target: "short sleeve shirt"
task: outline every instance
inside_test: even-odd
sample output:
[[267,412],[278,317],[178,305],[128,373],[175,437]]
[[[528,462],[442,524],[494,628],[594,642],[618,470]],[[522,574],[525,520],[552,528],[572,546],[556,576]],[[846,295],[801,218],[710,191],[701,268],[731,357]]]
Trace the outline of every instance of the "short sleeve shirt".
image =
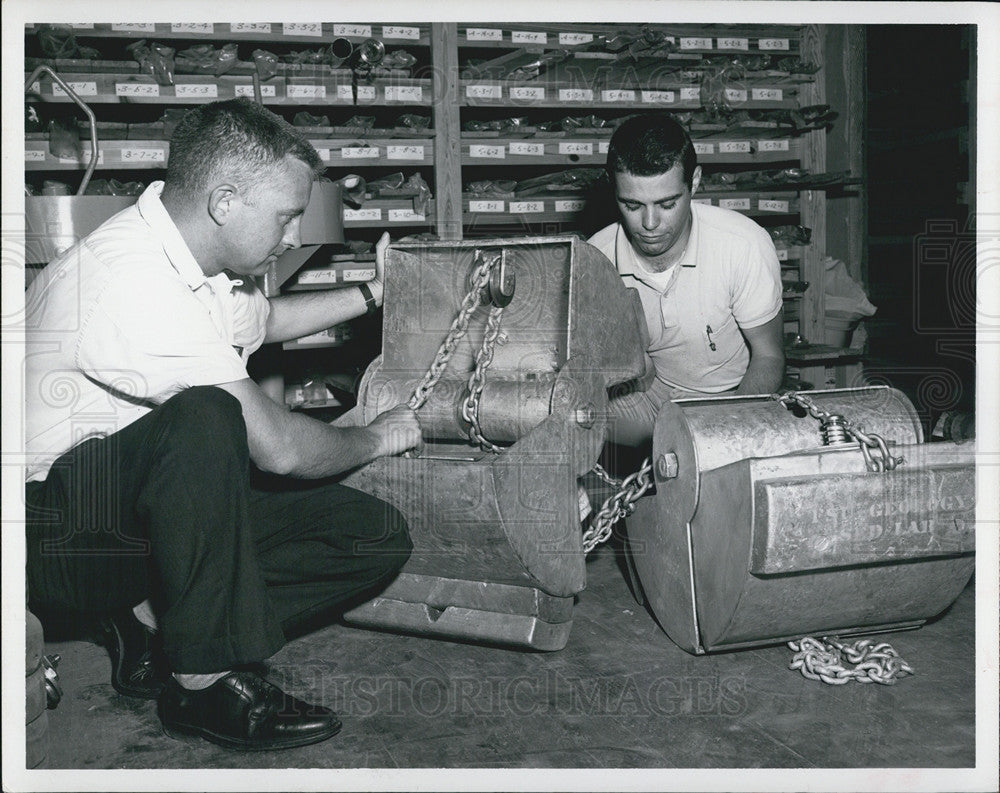
[[207,278],[160,201],[163,182],[153,182],[133,205],[114,216],[81,242],[47,265],[26,293],[26,421],[27,481],[44,479],[53,461],[73,446],[90,437],[103,437],[123,428],[175,394],[192,386],[221,384],[247,378],[246,360],[263,343],[270,304],[252,281],[233,280],[224,273]]
[[780,268],[773,243],[767,231],[740,213],[693,202],[691,234],[685,254],[666,274],[653,273],[643,256],[635,251],[619,223],[606,227],[588,240],[612,261],[626,285],[638,290],[651,340],[647,352],[653,362],[660,391],[714,394],[738,387],[749,365],[749,350],[740,329],[757,327],[775,318],[782,309]]

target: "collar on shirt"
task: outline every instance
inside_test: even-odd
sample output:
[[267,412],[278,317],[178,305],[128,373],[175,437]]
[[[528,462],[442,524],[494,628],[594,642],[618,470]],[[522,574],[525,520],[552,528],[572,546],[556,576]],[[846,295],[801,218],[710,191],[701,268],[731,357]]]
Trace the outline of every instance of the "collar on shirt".
[[[673,282],[679,267],[697,267],[697,232],[698,224],[696,206],[692,204],[692,223],[686,248],[680,260],[662,273],[652,273],[643,267],[640,255],[631,244],[620,222],[616,230],[615,252],[618,271],[623,275],[629,275],[657,291],[665,292]],[[669,274],[665,283],[663,276]]]

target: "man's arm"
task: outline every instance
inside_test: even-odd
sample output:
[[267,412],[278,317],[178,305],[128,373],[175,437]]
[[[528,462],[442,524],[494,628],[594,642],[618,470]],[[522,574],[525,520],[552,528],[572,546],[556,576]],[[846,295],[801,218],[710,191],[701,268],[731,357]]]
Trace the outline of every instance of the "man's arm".
[[778,391],[784,376],[785,361],[783,341],[783,315],[780,311],[775,317],[762,325],[751,328],[740,328],[750,347],[750,364],[735,394],[769,394]]
[[378,457],[397,454],[420,445],[422,438],[416,415],[409,407],[401,405],[380,415],[367,427],[334,427],[304,415],[287,411],[270,399],[250,378],[218,385],[240,401],[247,430],[250,457],[258,467],[265,471],[302,478],[320,478],[337,474],[364,464]]

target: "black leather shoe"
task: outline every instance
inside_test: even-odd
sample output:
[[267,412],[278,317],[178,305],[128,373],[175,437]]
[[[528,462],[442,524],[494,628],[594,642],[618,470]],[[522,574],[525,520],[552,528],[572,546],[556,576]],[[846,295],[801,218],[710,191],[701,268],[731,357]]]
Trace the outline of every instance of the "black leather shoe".
[[170,677],[159,700],[159,714],[166,732],[175,737],[177,733],[195,734],[227,748],[246,751],[284,749],[312,744],[328,739],[339,732],[342,725],[333,712],[325,707],[308,704],[284,692],[253,671],[232,671],[207,688],[200,690],[187,690]]
[[112,668],[111,681],[115,691],[127,696],[148,699],[157,699],[160,694],[169,675],[165,659],[157,636],[138,620],[129,610],[102,621],[102,628],[106,648],[110,657]]

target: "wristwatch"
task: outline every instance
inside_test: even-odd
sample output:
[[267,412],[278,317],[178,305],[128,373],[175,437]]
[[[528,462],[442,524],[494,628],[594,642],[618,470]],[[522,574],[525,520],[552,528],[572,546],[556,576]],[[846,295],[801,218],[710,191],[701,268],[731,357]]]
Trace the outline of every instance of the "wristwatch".
[[377,305],[372,292],[367,283],[360,283],[358,287],[366,304],[366,314],[373,314],[377,309]]

